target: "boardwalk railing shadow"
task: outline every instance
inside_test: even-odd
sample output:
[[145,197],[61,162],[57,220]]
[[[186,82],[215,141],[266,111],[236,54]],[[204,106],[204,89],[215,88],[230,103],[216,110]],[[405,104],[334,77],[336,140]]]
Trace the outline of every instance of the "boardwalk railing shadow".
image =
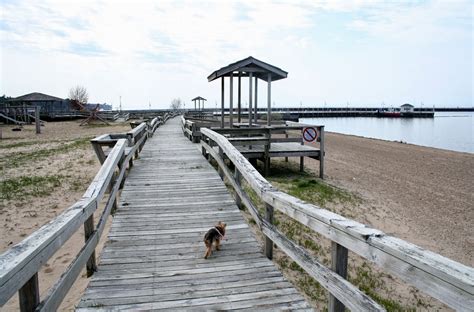
[[[348,249],[368,260],[456,310],[471,310],[474,303],[474,269],[469,267],[377,230],[314,205],[310,204],[276,189],[259,173],[228,139],[215,131],[205,128],[200,128],[202,155],[210,160],[211,156],[217,163],[219,173],[222,179],[226,178],[236,193],[236,201],[239,206],[243,204],[247,207],[257,225],[266,237],[265,252],[268,258],[272,259],[272,249],[274,243],[330,292],[329,311],[344,311],[344,306],[353,311],[384,310],[380,306],[345,279],[347,274]],[[274,208],[332,241],[332,263],[330,269],[321,264],[304,249],[288,239],[272,225]],[[242,178],[266,205],[266,216],[261,216],[242,185]],[[190,133],[184,130],[185,135]]]
[[[82,270],[86,266],[88,276],[92,275],[96,269],[95,249],[103,232],[107,218],[116,206],[119,189],[123,186],[127,171],[138,156],[148,137],[152,136],[156,129],[174,115],[166,113],[162,118],[155,118],[149,122],[144,122],[139,126],[124,134],[107,134],[90,140],[102,165],[100,169],[84,194],[82,198],[54,219],[23,240],[0,255],[0,306],[3,306],[18,290],[21,311],[53,311],[57,309]],[[40,301],[40,291],[38,277],[38,273],[41,268],[65,243],[80,227],[84,224],[85,243],[72,262],[53,287],[49,289],[44,299]],[[97,223],[94,222],[94,213],[98,208],[103,200],[107,202]],[[110,151],[104,152],[103,146],[111,147]]]

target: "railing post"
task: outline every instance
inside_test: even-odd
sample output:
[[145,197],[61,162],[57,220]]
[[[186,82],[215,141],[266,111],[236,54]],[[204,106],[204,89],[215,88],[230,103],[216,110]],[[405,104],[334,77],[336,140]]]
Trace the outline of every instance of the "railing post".
[[[118,164],[119,171],[120,173],[124,165],[125,167],[126,165],[124,162],[124,161],[126,157],[125,153],[123,153],[121,158]],[[125,171],[122,181],[120,181],[120,184],[119,189],[123,189],[125,181],[126,173]]]
[[[242,177],[240,172],[237,167],[235,167],[234,176],[236,183],[239,187],[240,189],[241,185],[241,177]],[[237,206],[241,211],[242,209],[242,202],[240,197],[236,192],[236,202]]]
[[320,163],[320,178],[323,179],[324,179],[324,159],[325,155],[324,144],[325,135],[324,126],[321,126],[320,129],[320,155],[319,159]]
[[192,141],[193,143],[197,143],[199,142],[198,139],[197,135],[194,134],[197,133],[196,127],[195,123],[193,123],[192,128]]
[[101,165],[103,164],[106,158],[106,157],[100,144],[100,143],[95,141],[91,141],[92,146],[98,158]]
[[[304,156],[300,156],[300,172],[304,172]],[[302,128],[302,132],[301,135],[302,133],[301,145],[304,145],[303,130]]]
[[[265,254],[267,258],[271,260],[273,257],[273,242],[270,238],[266,237],[265,240]],[[270,205],[266,203],[265,206],[265,219],[268,223],[273,224],[273,207]]]
[[[93,214],[85,221],[84,226],[85,241],[86,243],[91,235],[92,237],[94,230],[94,221]],[[97,267],[95,254],[95,250],[94,250],[91,255],[86,264],[87,273],[87,277],[88,277],[92,276],[95,271],[97,271]]]
[[[206,157],[204,158],[208,159],[207,154],[206,147],[205,149],[204,145],[201,145],[201,149],[203,157]],[[203,134],[202,133],[200,140],[201,141],[205,143],[207,143],[206,136]]]
[[[218,170],[219,176],[220,176],[223,181],[224,179],[224,173],[221,167],[219,166],[218,165]],[[224,162],[224,154],[222,149],[219,145],[219,156]]]
[[[343,278],[347,278],[348,249],[342,246],[335,242],[332,242],[331,261],[331,269]],[[336,298],[331,294],[329,296],[328,312],[344,312],[345,306]]]
[[[285,138],[288,138],[289,137],[288,132],[289,131],[285,130]],[[284,158],[285,162],[288,162],[288,157],[286,157]]]
[[27,312],[34,311],[40,302],[39,290],[38,273],[35,273],[23,286],[19,291],[19,296],[20,312]]
[[[130,133],[127,133],[128,146],[131,147],[133,147],[133,138]],[[133,167],[133,154],[130,158],[129,163],[129,168]]]
[[266,130],[268,131],[265,135],[268,141],[266,143],[264,147],[264,176],[268,176],[269,175],[270,167],[270,154],[269,154],[271,146],[271,134],[270,129]]

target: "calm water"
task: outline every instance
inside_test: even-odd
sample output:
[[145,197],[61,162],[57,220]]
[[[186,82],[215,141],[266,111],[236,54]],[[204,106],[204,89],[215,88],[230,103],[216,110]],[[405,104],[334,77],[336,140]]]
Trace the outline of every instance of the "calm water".
[[474,153],[474,112],[436,112],[434,118],[343,118],[302,118],[299,122],[310,124],[325,125],[325,131],[347,134],[393,141],[401,141],[413,144],[463,152]]

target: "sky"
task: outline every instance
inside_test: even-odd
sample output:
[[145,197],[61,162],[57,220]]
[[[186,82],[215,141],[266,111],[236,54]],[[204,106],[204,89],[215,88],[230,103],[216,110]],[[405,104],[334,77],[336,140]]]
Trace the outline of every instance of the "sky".
[[[442,107],[473,106],[473,48],[474,36],[473,23],[474,5],[469,1],[448,0],[440,1],[297,1],[166,1],[105,1],[71,0],[26,1],[0,0],[0,94],[14,97],[33,92],[40,92],[66,99],[71,88],[80,84],[88,90],[90,103],[110,103],[116,109],[121,101],[122,109],[168,108],[173,98],[181,98],[188,109],[192,107],[191,99],[199,95],[207,99],[206,107],[213,108],[220,104],[220,81],[207,82],[207,78],[213,71],[249,56],[274,65],[288,72],[288,78],[272,82],[272,103],[277,107],[391,106],[397,107],[404,103],[427,107]],[[266,103],[266,85],[260,80],[258,103]],[[248,78],[242,83],[244,108],[248,100]],[[230,83],[226,80],[225,106],[229,103],[228,87]]]

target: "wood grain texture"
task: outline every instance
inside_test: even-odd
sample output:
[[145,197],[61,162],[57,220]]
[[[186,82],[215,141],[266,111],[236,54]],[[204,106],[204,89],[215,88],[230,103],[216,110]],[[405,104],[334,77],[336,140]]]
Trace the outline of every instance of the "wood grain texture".
[[[371,261],[377,265],[443,302],[449,306],[459,310],[468,310],[474,305],[474,269],[419,247],[415,245],[388,235],[380,231],[341,216],[306,202],[280,191],[276,190],[249,162],[225,137],[209,129],[202,128],[201,133],[218,145],[246,181],[262,200],[276,209],[305,225],[335,242]],[[324,151],[324,138],[322,138],[322,151]],[[320,173],[323,174],[323,166]]]
[[[202,155],[199,147],[191,143],[183,134],[181,127],[183,121],[177,118],[161,126],[147,143],[130,171],[124,186],[106,245],[101,255],[98,270],[94,275],[78,307],[78,311],[97,310],[184,309],[211,310],[260,307],[267,309],[292,308],[311,309],[304,299],[262,253],[262,248],[256,241],[244,220],[233,199],[218,174]],[[204,259],[205,246],[203,242],[204,234],[219,221],[227,222],[226,235],[221,251],[213,251],[210,259]],[[245,196],[242,200],[243,204],[249,199]]]

